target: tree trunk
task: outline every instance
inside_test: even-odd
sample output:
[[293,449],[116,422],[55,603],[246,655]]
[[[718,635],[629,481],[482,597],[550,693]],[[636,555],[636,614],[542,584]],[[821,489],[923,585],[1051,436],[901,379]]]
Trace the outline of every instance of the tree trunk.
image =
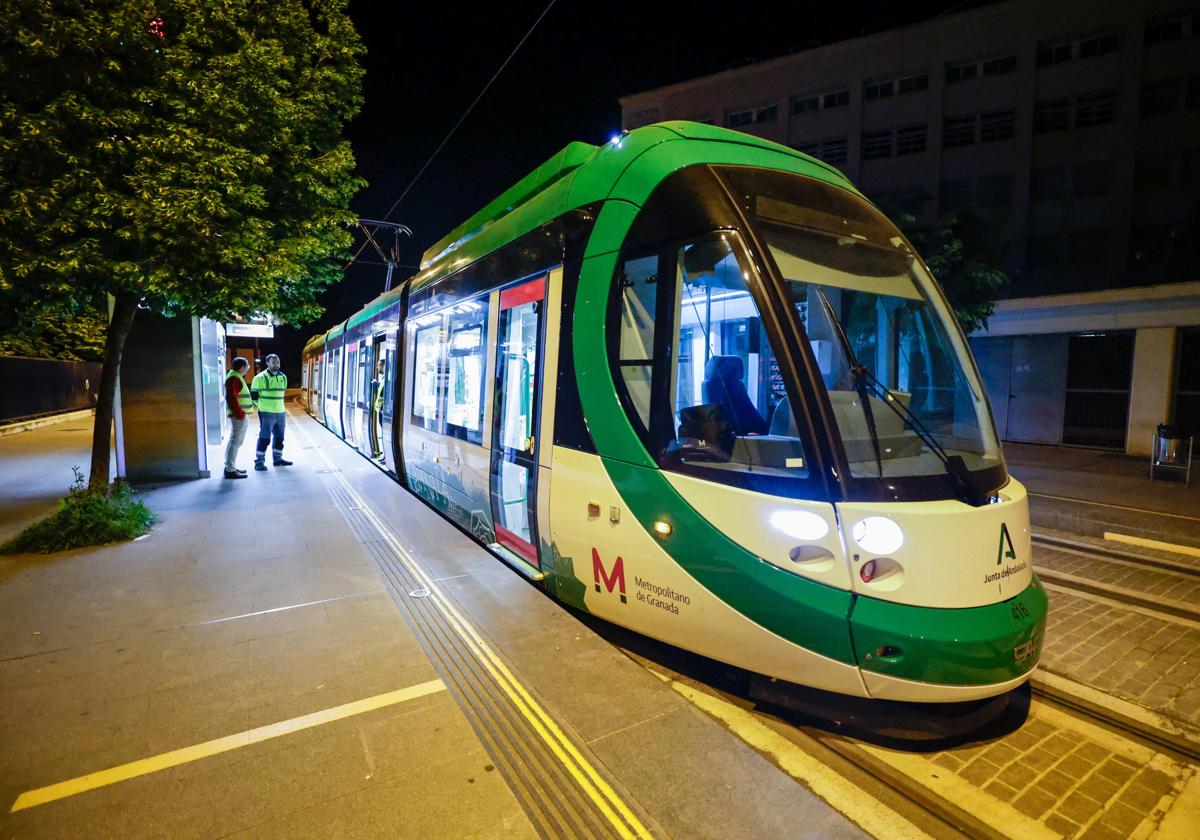
[[113,426],[115,390],[124,347],[137,310],[138,297],[125,293],[116,295],[112,317],[107,329],[103,364],[100,382],[94,429],[90,473],[88,485],[90,489],[107,489],[110,478],[111,439]]

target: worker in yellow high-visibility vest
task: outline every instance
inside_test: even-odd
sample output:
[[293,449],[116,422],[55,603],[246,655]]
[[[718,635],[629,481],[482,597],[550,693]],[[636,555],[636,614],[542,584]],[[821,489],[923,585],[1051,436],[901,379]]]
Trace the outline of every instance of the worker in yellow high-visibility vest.
[[283,458],[283,452],[286,414],[284,404],[284,398],[287,386],[287,377],[280,369],[280,359],[275,353],[267,356],[267,369],[258,373],[252,381],[251,390],[259,416],[260,426],[255,465],[255,471],[266,471],[265,458],[267,446],[271,444],[274,467],[289,466],[293,463]]
[[232,363],[232,368],[227,374],[225,384],[225,399],[231,428],[225,454],[224,475],[225,479],[238,479],[246,477],[246,472],[236,468],[236,457],[245,437],[248,424],[248,415],[253,409],[253,405],[250,386],[246,383],[243,374],[249,367],[249,363],[244,357],[236,357]]

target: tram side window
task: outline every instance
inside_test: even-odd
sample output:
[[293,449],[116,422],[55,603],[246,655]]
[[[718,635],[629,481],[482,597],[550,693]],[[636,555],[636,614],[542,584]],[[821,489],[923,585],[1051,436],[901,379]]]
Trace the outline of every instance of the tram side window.
[[386,419],[391,419],[393,412],[393,398],[395,378],[396,351],[390,339],[385,346],[385,375],[383,386],[382,416]]
[[442,343],[443,333],[440,315],[435,323],[418,329],[415,336],[414,381],[412,415],[413,424],[432,431],[440,431],[440,392]]
[[615,359],[626,407],[652,453],[664,468],[693,472],[709,479],[777,492],[775,481],[808,477],[808,465],[780,368],[747,282],[750,269],[735,233],[714,232],[663,250],[660,255],[627,258],[619,265],[613,300],[620,310]]
[[330,359],[326,379],[326,397],[331,400],[337,400],[339,396],[340,366],[340,349],[333,349],[330,354]]
[[356,383],[355,375],[356,373],[356,365],[358,358],[358,348],[355,346],[350,349],[347,354],[347,391],[345,395],[345,401],[348,407],[352,407],[356,405],[355,397]]
[[681,246],[676,253],[676,331],[672,395],[675,436],[664,453],[665,461],[706,462],[725,470],[761,472],[781,477],[806,477],[808,468],[779,364],[746,281],[750,268],[734,249],[732,234],[715,233]]
[[446,411],[447,433],[474,443],[482,443],[484,400],[484,386],[486,337],[488,310],[487,299],[465,301],[453,307],[449,319],[448,342]]
[[367,403],[371,389],[369,384],[372,374],[369,363],[372,354],[368,345],[364,343],[360,348],[358,364],[355,404],[360,408],[368,409]]
[[626,260],[622,263],[618,280],[621,291],[618,366],[631,403],[646,430],[650,430],[650,416],[659,258],[658,254]]

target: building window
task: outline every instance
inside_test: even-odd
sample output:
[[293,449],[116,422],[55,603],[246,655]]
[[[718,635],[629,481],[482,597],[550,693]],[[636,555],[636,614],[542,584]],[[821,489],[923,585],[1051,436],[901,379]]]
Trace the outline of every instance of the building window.
[[891,157],[893,153],[892,138],[894,133],[890,130],[885,131],[864,133],[862,137],[862,159],[867,160],[878,159]]
[[747,126],[752,124],[754,120],[754,112],[750,110],[731,112],[726,115],[726,126],[733,128]]
[[978,78],[979,74],[979,62],[967,62],[963,63],[947,64],[946,78],[947,84],[953,84]]
[[1111,123],[1115,120],[1116,94],[1112,91],[1081,95],[1076,98],[1075,123],[1076,128],[1096,126]]
[[823,107],[827,109],[837,107],[847,106],[849,103],[849,90],[843,90],[841,91],[827,93],[823,96],[822,101]]
[[883,80],[869,80],[864,83],[864,99],[869,101],[876,99],[911,93],[928,89],[928,74],[922,73],[903,77]]
[[974,114],[969,116],[953,117],[946,118],[944,122],[943,139],[943,146],[948,148],[971,145],[976,142],[976,118]]
[[1039,134],[1069,129],[1070,119],[1070,99],[1063,98],[1039,102],[1035,104],[1033,125],[1034,133]]
[[826,162],[835,165],[844,165],[847,161],[848,153],[847,155],[848,143],[846,137],[839,137],[821,141],[819,157]]
[[980,124],[980,142],[992,142],[1001,140],[1010,139],[1014,136],[1014,130],[1015,116],[1012,110],[981,113]]
[[755,114],[755,123],[772,122],[776,119],[777,113],[777,105],[771,105],[766,107],[756,109]]
[[1031,172],[1030,193],[1032,201],[1039,201],[1056,200],[1068,198],[1070,194],[1070,170],[1067,165],[1036,168]]
[[827,109],[845,106],[849,104],[849,90],[843,90],[809,96],[805,95],[792,100],[791,113],[795,115],[812,112],[822,109]]
[[820,98],[816,96],[793,99],[790,112],[794,115],[816,111],[820,108]]
[[976,185],[975,206],[982,209],[1000,208],[1010,206],[1012,201],[1012,189],[1013,183],[1011,174],[979,176]]
[[1135,174],[1135,191],[1139,193],[1153,192],[1168,189],[1175,185],[1175,156],[1169,153],[1163,154],[1140,155],[1137,160]]
[[1074,42],[1068,41],[1059,43],[1040,45],[1037,51],[1036,62],[1039,67],[1058,64],[1070,61],[1073,57]]
[[834,165],[844,165],[847,160],[847,149],[848,145],[846,136],[826,139],[821,141],[812,141],[796,145],[795,148],[799,151]]
[[946,69],[946,82],[952,84],[984,77],[1014,72],[1016,68],[1016,55],[1009,55],[990,59],[948,63]]
[[927,126],[922,125],[900,128],[896,130],[895,154],[898,156],[912,154],[925,153],[927,144]]
[[886,97],[890,97],[894,95],[894,80],[888,80],[880,82],[869,82],[864,85],[864,99],[868,101]]
[[1016,71],[1016,55],[1009,55],[1002,57],[986,60],[981,63],[982,76],[988,76],[1006,74]]
[[1084,39],[1079,42],[1079,57],[1083,59],[1117,51],[1118,39],[1114,32]]
[[1200,34],[1200,17],[1176,16],[1151,20],[1146,23],[1144,38],[1145,44],[1150,44],[1176,40]]

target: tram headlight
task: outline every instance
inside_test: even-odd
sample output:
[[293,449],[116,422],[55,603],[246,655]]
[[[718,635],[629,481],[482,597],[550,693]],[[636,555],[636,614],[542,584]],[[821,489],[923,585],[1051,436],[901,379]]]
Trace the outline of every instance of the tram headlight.
[[875,555],[889,555],[898,550],[903,544],[904,538],[901,528],[893,521],[884,517],[870,516],[856,523],[851,531],[854,539],[867,553]]
[[809,541],[814,541],[822,538],[829,532],[829,527],[826,521],[818,515],[809,511],[795,510],[775,511],[770,517],[770,524],[777,530],[795,539]]

